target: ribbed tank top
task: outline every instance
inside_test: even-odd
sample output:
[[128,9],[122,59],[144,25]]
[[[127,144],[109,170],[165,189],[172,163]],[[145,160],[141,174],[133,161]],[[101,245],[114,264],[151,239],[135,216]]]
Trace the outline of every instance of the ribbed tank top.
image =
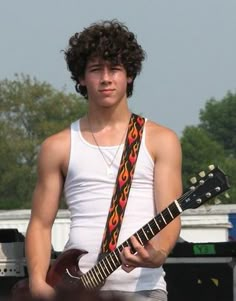
[[[80,130],[80,120],[71,124],[71,140],[70,157],[67,175],[64,187],[64,192],[68,208],[70,212],[71,220],[69,239],[66,244],[65,250],[73,248],[83,249],[89,252],[80,259],[79,265],[82,272],[86,272],[96,264],[97,257],[100,250],[102,238],[114,188],[116,177],[120,162],[123,150],[123,144],[119,149],[112,166],[114,173],[113,175],[107,173],[107,165],[98,147],[87,142],[83,137]],[[123,221],[119,236],[118,245],[127,239],[152,218],[155,214],[153,181],[154,173],[154,163],[145,145],[145,127],[135,171]],[[166,290],[166,284],[164,280],[164,272],[162,268],[151,269],[149,268],[137,268],[129,273],[124,272],[120,267],[107,278],[105,285],[101,289],[106,290],[135,291],[157,289],[157,288]],[[108,162],[112,161],[117,151],[118,146],[102,146],[101,149]]]

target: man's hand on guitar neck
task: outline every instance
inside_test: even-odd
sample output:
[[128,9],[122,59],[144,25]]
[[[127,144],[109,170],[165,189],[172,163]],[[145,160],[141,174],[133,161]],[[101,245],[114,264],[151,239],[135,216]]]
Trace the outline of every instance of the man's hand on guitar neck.
[[139,267],[151,268],[155,268],[159,267],[163,265],[168,255],[166,251],[161,249],[162,250],[156,250],[151,243],[152,242],[147,242],[146,246],[142,246],[134,236],[131,237],[131,242],[133,247],[136,251],[135,255],[131,252],[131,248],[129,247],[125,247],[121,254],[122,265],[122,269],[127,272],[131,272],[134,268]]

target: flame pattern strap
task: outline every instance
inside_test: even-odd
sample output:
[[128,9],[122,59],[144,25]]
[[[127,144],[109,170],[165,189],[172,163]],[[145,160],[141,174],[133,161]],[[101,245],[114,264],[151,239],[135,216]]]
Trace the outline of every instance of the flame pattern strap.
[[133,113],[131,116],[129,123],[123,152],[116,180],[116,186],[115,186],[107,219],[106,226],[104,231],[100,254],[99,258],[106,253],[114,251],[116,247],[121,226],[127,202],[136,164],[139,150],[141,143],[145,119]]

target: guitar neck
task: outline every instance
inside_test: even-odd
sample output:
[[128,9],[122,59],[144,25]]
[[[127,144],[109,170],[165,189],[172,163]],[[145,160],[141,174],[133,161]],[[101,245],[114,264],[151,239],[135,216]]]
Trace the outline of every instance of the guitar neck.
[[[191,186],[181,197],[174,201],[165,209],[158,214],[135,233],[133,234],[140,243],[143,246],[184,211],[188,209],[194,209],[199,207],[206,202],[230,188],[228,178],[220,168],[210,165],[208,174],[203,171],[199,173],[197,178],[195,177],[191,179]],[[66,284],[91,291],[100,288],[104,283],[106,279],[110,275],[122,264],[120,256],[125,247],[129,247],[132,253],[135,255],[136,251],[132,245],[131,236],[113,251],[103,256],[94,267],[84,274],[83,275],[79,268],[79,258],[88,252],[76,249],[68,250],[56,259],[55,263],[51,266],[47,274],[47,283],[54,287],[60,286],[64,287]]]
[[[120,245],[116,249],[105,256],[91,269],[81,277],[81,282],[82,280],[84,286],[89,289],[93,289],[98,287],[102,285],[107,277],[115,271],[121,264],[120,254],[125,247],[130,247],[132,254],[136,252],[132,245],[130,237]],[[150,240],[180,214],[182,210],[178,201],[178,199],[172,203],[165,209],[159,214],[152,219],[135,233],[133,234],[141,244],[144,245]]]

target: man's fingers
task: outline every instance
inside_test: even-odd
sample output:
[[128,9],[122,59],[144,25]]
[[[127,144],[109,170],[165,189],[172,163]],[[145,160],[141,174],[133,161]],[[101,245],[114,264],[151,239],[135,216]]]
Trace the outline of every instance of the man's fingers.
[[127,247],[126,250],[124,250],[124,252],[120,254],[120,259],[121,257],[122,264],[121,268],[126,272],[128,273],[132,271],[135,267],[132,265],[127,263],[129,262],[125,257],[123,254],[125,251],[131,253],[130,252]]

